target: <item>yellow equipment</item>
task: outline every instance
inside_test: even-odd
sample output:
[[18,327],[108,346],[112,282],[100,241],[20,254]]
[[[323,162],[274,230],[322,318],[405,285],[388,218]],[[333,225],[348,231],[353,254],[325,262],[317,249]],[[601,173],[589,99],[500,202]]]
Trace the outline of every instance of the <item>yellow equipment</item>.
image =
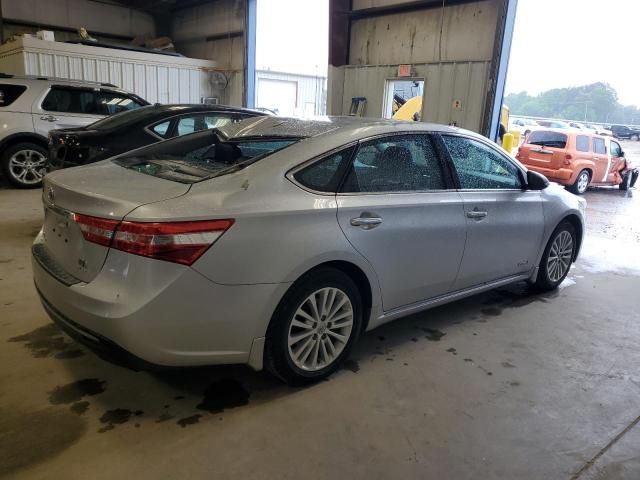
[[422,108],[422,96],[416,96],[406,101],[395,113],[392,117],[394,120],[415,121],[419,121],[421,116]]

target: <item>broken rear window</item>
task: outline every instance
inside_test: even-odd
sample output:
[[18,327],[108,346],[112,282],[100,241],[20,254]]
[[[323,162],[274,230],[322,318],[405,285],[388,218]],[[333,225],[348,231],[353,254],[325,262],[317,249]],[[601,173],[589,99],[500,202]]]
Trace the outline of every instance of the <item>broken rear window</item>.
[[185,136],[156,144],[134,151],[113,161],[119,165],[142,173],[183,183],[192,183],[235,172],[300,140],[299,138],[263,138],[221,139],[215,132],[209,131]]

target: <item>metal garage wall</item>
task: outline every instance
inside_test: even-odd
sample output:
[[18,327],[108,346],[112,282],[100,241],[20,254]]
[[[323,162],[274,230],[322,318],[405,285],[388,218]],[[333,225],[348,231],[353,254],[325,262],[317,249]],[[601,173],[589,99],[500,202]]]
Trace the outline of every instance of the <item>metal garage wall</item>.
[[193,5],[182,8],[179,2],[172,21],[172,36],[178,51],[190,57],[214,61],[218,70],[227,78],[228,84],[224,87],[211,75],[212,96],[219,98],[221,103],[233,105],[244,105],[245,31],[246,0],[219,0],[207,2],[184,2]]
[[209,96],[208,74],[204,71],[215,66],[213,62],[185,58],[78,45],[24,38],[0,46],[0,71],[8,73],[55,77],[111,83],[141,96],[151,103],[200,103],[200,96]]
[[398,78],[398,66],[403,63],[411,66],[412,78],[425,78],[425,95],[422,120],[447,124],[455,122],[459,126],[477,131],[487,131],[487,121],[492,106],[487,103],[496,67],[495,52],[499,27],[507,0],[447,1],[435,1],[413,2],[405,0],[352,0],[351,9],[344,10],[347,0],[331,0],[333,9],[329,77],[329,112],[335,114],[348,113],[352,97],[367,97],[365,116],[382,116],[385,80]]
[[[414,78],[425,78],[425,92],[423,100],[423,121],[447,124],[455,122],[458,126],[477,131],[481,128],[484,99],[490,62],[459,62],[424,64],[413,64]],[[352,97],[365,96],[367,100],[365,115],[377,117],[382,115],[384,91],[386,80],[397,78],[397,65],[344,67],[344,90],[342,112],[348,112]],[[459,108],[454,107],[454,101],[458,101]]]

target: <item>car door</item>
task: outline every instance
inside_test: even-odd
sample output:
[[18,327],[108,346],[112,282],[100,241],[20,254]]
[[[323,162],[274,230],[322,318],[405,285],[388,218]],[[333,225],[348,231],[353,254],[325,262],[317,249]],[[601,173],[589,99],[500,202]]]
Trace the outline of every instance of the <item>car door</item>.
[[99,90],[83,87],[53,85],[44,96],[38,98],[32,107],[32,116],[36,132],[46,137],[50,130],[64,128],[81,127],[94,122],[104,117],[101,113]]
[[466,230],[461,196],[453,189],[448,171],[444,167],[428,134],[404,134],[380,137],[361,143],[353,158],[347,177],[337,199],[339,225],[353,247],[371,263],[379,279],[384,310],[388,311],[447,293],[455,280],[464,249]]
[[610,156],[609,156],[605,139],[601,137],[593,137],[592,141],[593,151],[593,159],[595,166],[595,171],[592,180],[593,183],[600,183],[606,181],[607,176],[611,162]]
[[544,226],[541,192],[523,190],[524,174],[514,161],[488,142],[460,135],[442,135],[442,140],[448,152],[459,183],[459,191],[463,199],[467,229],[467,241],[459,273],[454,288],[459,290],[530,271],[535,267],[543,236]]
[[623,169],[626,163],[624,156],[623,151],[619,143],[613,140],[610,140],[610,145],[609,150],[611,159],[611,163],[608,167],[605,182],[608,183],[617,183],[616,178],[619,171]]

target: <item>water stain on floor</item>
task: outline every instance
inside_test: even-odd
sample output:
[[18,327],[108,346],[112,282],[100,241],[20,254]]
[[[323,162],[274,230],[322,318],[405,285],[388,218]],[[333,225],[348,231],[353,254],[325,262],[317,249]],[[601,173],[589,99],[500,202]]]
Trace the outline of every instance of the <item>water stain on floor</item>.
[[49,394],[49,402],[54,405],[63,404],[69,404],[80,401],[84,396],[93,396],[104,392],[105,390],[106,381],[101,380],[94,378],[89,378],[76,381],[66,385],[58,386]]
[[195,408],[206,411],[210,413],[219,413],[227,409],[246,405],[248,404],[250,395],[240,383],[230,378],[226,378],[213,383],[206,388],[202,401]]
[[198,423],[202,415],[198,414],[190,416],[186,417],[185,417],[175,422],[179,425],[183,428],[184,428],[190,425],[194,425],[194,424]]
[[81,401],[79,402],[73,403],[70,408],[70,412],[80,415],[82,415],[87,411],[90,404],[88,401]]
[[87,432],[87,420],[64,409],[50,407],[42,410],[27,411],[16,408],[0,408],[0,476],[13,474],[11,478],[17,478],[15,472],[21,469],[44,461],[56,456],[77,442]]
[[77,344],[71,341],[67,341],[63,335],[62,331],[54,324],[48,324],[25,334],[10,338],[8,342],[24,342],[24,346],[30,350],[33,357],[40,358],[54,357],[60,359],[67,359],[76,358],[84,355],[84,351],[78,348]]
[[425,333],[425,337],[427,340],[434,341],[440,341],[442,337],[446,335],[446,333],[442,332],[441,331],[429,328],[425,328],[423,327],[422,329]]
[[106,425],[98,430],[99,433],[103,433],[114,429],[116,425],[121,425],[127,423],[133,416],[138,417],[143,414],[143,410],[132,411],[128,409],[116,408],[105,412],[99,419],[102,424]]

